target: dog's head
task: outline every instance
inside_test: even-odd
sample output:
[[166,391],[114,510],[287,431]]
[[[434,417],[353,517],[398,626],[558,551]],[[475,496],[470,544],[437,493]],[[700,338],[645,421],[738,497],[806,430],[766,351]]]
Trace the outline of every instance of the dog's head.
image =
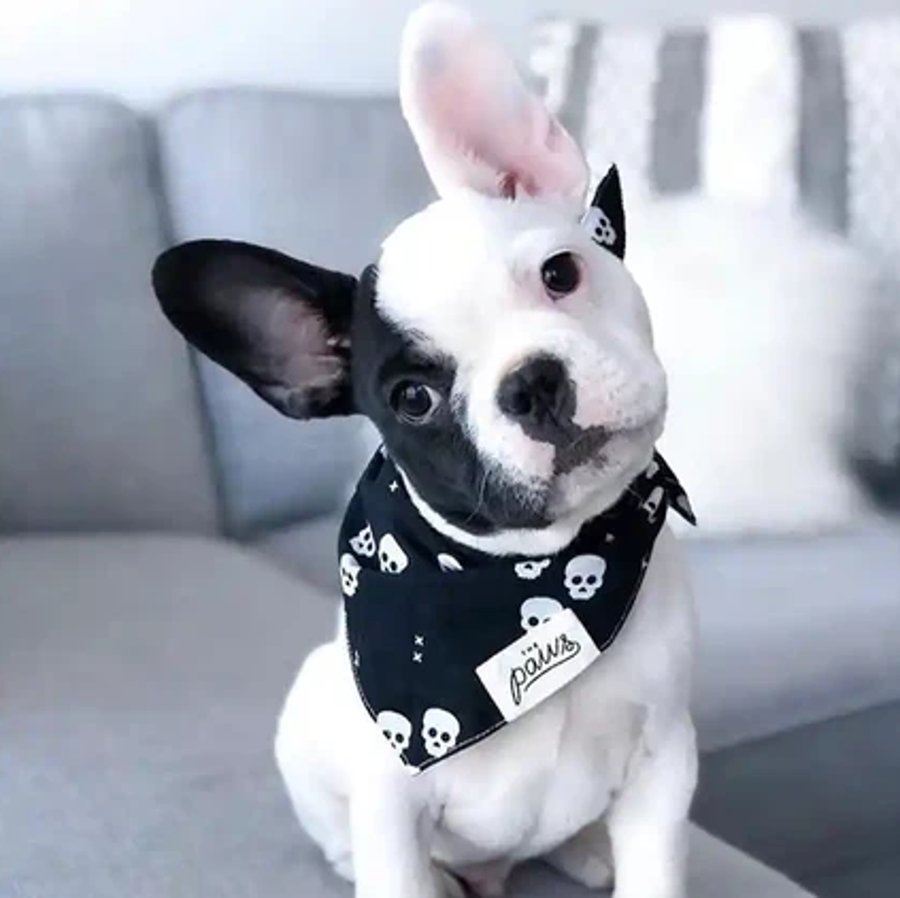
[[648,314],[640,290],[624,266],[625,226],[617,173],[610,172],[584,216],[589,174],[583,155],[565,130],[525,88],[508,58],[477,30],[467,14],[443,4],[428,4],[411,17],[404,36],[401,69],[402,107],[441,199],[405,221],[384,241],[381,258],[359,277],[328,271],[259,247],[223,241],[201,241],[174,248],[160,257],[153,276],[165,314],[192,344],[246,381],[256,392],[286,415],[304,418],[361,413],[373,420],[421,509],[435,523],[464,541],[502,542],[505,535],[575,524],[613,502],[649,461],[662,428],[666,401],[665,376],[653,350]]

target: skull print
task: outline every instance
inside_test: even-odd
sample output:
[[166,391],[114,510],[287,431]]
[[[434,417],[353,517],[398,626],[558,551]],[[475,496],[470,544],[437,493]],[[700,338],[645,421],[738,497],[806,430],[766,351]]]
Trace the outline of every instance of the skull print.
[[412,724],[405,716],[395,711],[385,710],[377,714],[376,723],[391,747],[399,754],[407,750],[410,744],[412,733]]
[[460,725],[457,719],[452,713],[440,708],[429,708],[424,714],[421,734],[426,752],[433,758],[442,758],[452,749],[456,746],[460,733]]
[[406,569],[409,563],[409,559],[394,536],[387,533],[380,541],[378,552],[380,566],[382,573],[399,574]]
[[514,566],[515,575],[521,579],[530,580],[537,579],[541,574],[551,563],[550,559],[543,559],[541,560],[528,560],[517,563]]
[[356,558],[351,553],[346,553],[340,557],[339,567],[341,583],[343,592],[346,596],[351,597],[356,593],[359,582],[359,574],[361,567]]
[[618,236],[614,227],[607,214],[600,207],[592,207],[586,215],[585,221],[591,232],[593,240],[601,245],[611,247],[615,245]]
[[571,598],[575,600],[589,600],[599,591],[602,586],[607,563],[601,556],[587,554],[574,557],[566,566],[564,584]]
[[446,553],[439,553],[437,557],[438,564],[442,571],[447,572],[458,572],[463,570],[463,566],[453,555]]
[[527,632],[548,621],[554,615],[564,610],[562,605],[555,599],[544,597],[534,597],[526,600],[521,606],[520,612],[521,616],[521,627]]
[[357,535],[349,540],[351,549],[356,553],[364,557],[373,557],[376,552],[376,544],[371,526],[367,525],[364,529],[360,531]]

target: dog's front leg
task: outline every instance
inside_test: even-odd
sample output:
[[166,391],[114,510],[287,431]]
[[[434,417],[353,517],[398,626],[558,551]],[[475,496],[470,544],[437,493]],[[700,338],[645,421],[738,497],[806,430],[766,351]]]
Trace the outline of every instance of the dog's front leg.
[[430,854],[434,822],[428,812],[428,803],[424,788],[405,774],[398,775],[376,775],[355,787],[351,799],[350,815],[356,887],[355,898],[447,898],[453,894],[454,880],[435,867]]
[[641,756],[637,759],[628,781],[612,808],[609,817],[609,832],[611,840],[616,884],[613,898],[683,898],[685,891],[686,832],[688,815],[697,777],[697,754],[694,727],[688,715],[683,714],[657,740],[650,738]]

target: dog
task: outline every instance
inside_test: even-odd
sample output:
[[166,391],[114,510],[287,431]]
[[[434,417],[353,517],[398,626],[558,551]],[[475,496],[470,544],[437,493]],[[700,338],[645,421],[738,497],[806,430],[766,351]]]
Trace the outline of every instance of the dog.
[[[667,390],[642,292],[623,263],[625,223],[614,170],[584,216],[590,173],[579,147],[522,82],[508,56],[463,11],[442,3],[429,3],[412,14],[404,32],[401,54],[401,106],[440,199],[400,224],[383,243],[379,260],[358,279],[243,243],[201,240],[168,250],[155,265],[154,284],[166,315],[193,345],[236,374],[283,414],[302,419],[361,413],[373,422],[384,440],[369,487],[387,471],[383,506],[395,491],[410,507],[405,521],[442,550],[427,577],[464,578],[474,558],[505,564],[531,593],[509,621],[526,640],[587,607],[615,567],[598,554],[581,554],[562,570],[569,592],[548,593],[541,580],[590,523],[624,503],[642,477],[656,476],[660,462],[653,452],[666,418]],[[336,637],[307,658],[285,702],[275,741],[276,759],[298,818],[339,875],[354,882],[356,898],[443,898],[468,893],[499,897],[515,864],[538,858],[592,890],[615,886],[615,898],[679,898],[684,894],[686,822],[697,776],[697,752],[689,705],[694,622],[690,586],[676,541],[660,517],[664,490],[654,486],[633,508],[654,530],[613,640],[574,676],[523,711],[518,706],[467,743],[459,717],[442,706],[427,707],[421,721],[364,700],[352,630],[364,581],[398,583],[420,562],[393,532],[380,534],[361,517],[347,528],[340,575],[345,599]],[[558,626],[552,646],[503,671],[514,687],[511,706],[538,692],[585,644]],[[449,599],[465,603],[472,640],[493,600],[456,592]],[[390,631],[388,590],[362,626]],[[404,662],[427,671],[426,637],[416,634]],[[428,609],[432,600],[425,587],[412,603]],[[424,765],[408,761],[414,742]],[[448,685],[437,669],[434,689]]]

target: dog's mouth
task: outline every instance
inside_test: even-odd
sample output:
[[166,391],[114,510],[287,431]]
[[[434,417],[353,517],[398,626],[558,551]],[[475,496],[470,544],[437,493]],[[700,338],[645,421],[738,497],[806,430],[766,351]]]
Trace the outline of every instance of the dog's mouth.
[[570,422],[553,440],[554,452],[552,470],[530,478],[526,471],[510,471],[474,451],[466,458],[459,452],[455,457],[459,464],[452,477],[434,478],[435,468],[427,466],[428,455],[411,454],[399,460],[421,501],[441,520],[474,537],[492,536],[501,532],[542,530],[571,515],[598,496],[615,493],[624,485],[623,480],[632,468],[637,469],[655,441],[655,425],[643,423],[635,427],[577,426]]
[[604,474],[613,462],[608,449],[630,435],[638,436],[638,430],[614,430],[599,426],[587,428],[574,428],[568,440],[557,443],[553,476],[551,480],[526,482],[508,478],[496,469],[485,475],[476,505],[468,515],[456,517],[456,523],[473,534],[486,534],[505,530],[528,529],[542,529],[552,525],[559,514],[569,510],[557,508],[560,499],[559,486],[569,475],[581,473],[589,480],[605,479]]

